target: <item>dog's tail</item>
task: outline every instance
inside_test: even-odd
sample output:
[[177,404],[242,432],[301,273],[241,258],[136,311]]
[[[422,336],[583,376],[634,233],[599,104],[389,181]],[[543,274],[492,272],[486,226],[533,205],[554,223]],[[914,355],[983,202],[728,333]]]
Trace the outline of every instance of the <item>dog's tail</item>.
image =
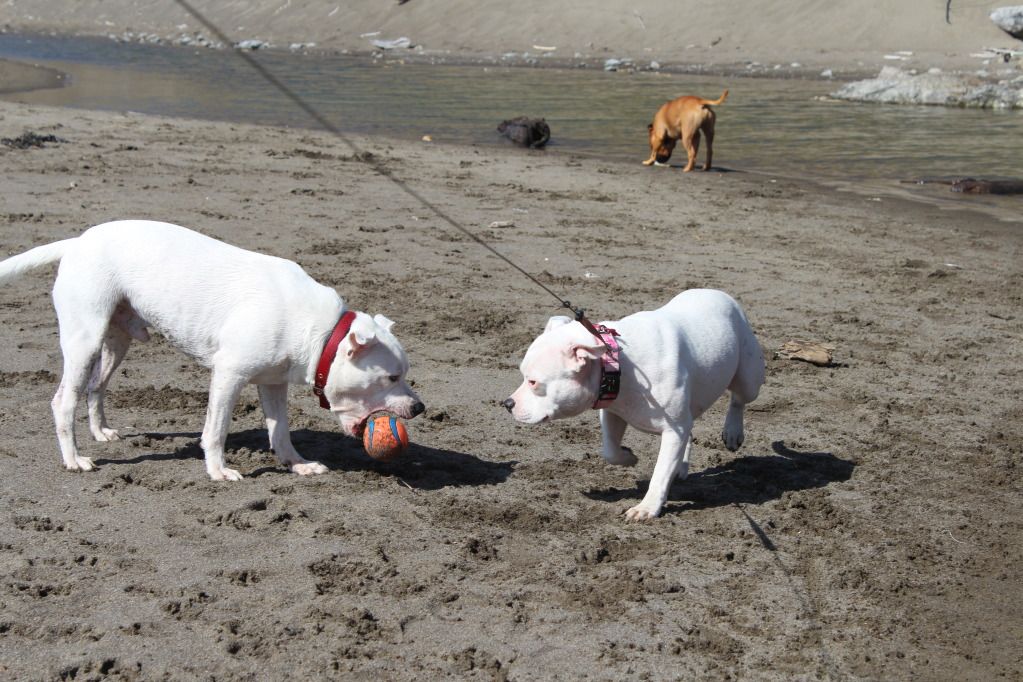
[[68,248],[77,238],[70,238],[31,249],[25,252],[0,261],[0,284],[3,284],[20,276],[29,271],[60,261],[65,254]]
[[705,106],[708,105],[719,105],[725,102],[729,93],[728,89],[725,89],[720,97],[716,100],[702,100],[701,104]]

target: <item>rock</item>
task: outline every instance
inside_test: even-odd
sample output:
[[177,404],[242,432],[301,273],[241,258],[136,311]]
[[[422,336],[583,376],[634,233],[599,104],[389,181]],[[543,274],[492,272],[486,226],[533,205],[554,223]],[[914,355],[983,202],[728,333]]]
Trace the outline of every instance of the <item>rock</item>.
[[498,132],[519,146],[537,149],[546,145],[550,137],[550,129],[544,118],[537,119],[522,116],[503,121],[497,128]]
[[266,42],[256,39],[245,39],[234,44],[237,49],[248,50],[257,50],[268,46]]
[[1023,40],[1023,5],[996,8],[989,16],[991,20],[1001,29],[1013,37],[1019,40]]
[[391,40],[373,39],[375,40],[370,41],[373,46],[382,50],[399,49],[406,49],[411,47],[411,42],[409,38],[405,37],[401,37]]
[[605,60],[604,65],[604,70],[610,72],[618,71],[619,69],[630,68],[633,66],[632,60],[627,58],[610,58]]
[[884,103],[941,105],[974,108],[986,108],[1007,109],[1023,108],[1023,84],[1015,81],[1005,81],[997,83],[986,82],[978,78],[939,72],[935,73],[912,74],[895,67],[885,66],[876,78],[847,84],[831,95],[838,99]]
[[784,358],[799,360],[819,366],[827,367],[833,365],[833,353],[836,348],[832,345],[814,341],[800,340],[785,341],[776,354]]

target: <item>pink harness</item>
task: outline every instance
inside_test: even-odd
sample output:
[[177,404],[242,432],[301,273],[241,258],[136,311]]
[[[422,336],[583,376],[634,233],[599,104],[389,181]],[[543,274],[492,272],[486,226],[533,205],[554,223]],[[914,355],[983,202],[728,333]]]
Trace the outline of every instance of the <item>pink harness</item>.
[[593,409],[602,409],[606,407],[617,398],[619,392],[621,375],[620,364],[620,347],[616,339],[619,335],[617,331],[602,325],[597,325],[594,330],[605,346],[605,351],[601,357],[601,370],[600,381],[597,399],[593,405]]

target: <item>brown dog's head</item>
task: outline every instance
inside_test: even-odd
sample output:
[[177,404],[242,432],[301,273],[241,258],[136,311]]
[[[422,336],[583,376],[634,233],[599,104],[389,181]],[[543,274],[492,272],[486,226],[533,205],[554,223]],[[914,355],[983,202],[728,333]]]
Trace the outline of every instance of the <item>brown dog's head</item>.
[[659,134],[655,131],[655,127],[652,123],[648,124],[649,142],[651,151],[655,158],[657,163],[667,163],[670,158],[677,141],[677,140],[664,133]]

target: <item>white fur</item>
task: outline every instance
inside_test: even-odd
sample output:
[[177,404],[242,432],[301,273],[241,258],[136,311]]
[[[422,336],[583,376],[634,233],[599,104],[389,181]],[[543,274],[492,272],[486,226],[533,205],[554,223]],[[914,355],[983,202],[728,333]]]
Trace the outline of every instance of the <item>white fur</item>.
[[[239,480],[242,475],[224,465],[224,447],[233,409],[243,385],[256,383],[268,427],[270,444],[279,460],[297,474],[325,473],[324,465],[303,459],[292,445],[288,428],[287,384],[311,384],[323,346],[346,307],[336,291],[315,282],[294,262],[238,248],[176,225],[128,219],[99,225],[74,238],[42,246],[0,262],[0,283],[44,265],[60,261],[53,292],[64,362],[63,375],[52,404],[60,449],[68,470],[91,470],[94,462],[79,454],[74,431],[74,414],[80,396],[87,392],[90,429],[97,441],[115,440],[120,436],[107,424],[102,404],[107,385],[133,339],[147,341],[150,326],[212,371],[208,410],[201,440],[209,476],[215,480]],[[423,411],[422,403],[405,381],[408,365],[406,353],[390,331],[392,322],[384,317],[358,313],[331,366],[324,392],[345,433],[355,436],[371,412],[385,409],[408,419]]]
[[[629,448],[620,445],[627,425],[661,436],[661,445],[648,490],[642,501],[625,512],[630,521],[656,517],[663,508],[672,479],[688,475],[692,423],[728,389],[732,393],[722,435],[726,447],[733,451],[742,444],[744,405],[756,398],[766,375],[761,348],[740,306],[727,294],[715,290],[701,289],[684,291],[658,310],[640,312],[606,324],[620,333],[622,384],[618,398],[599,412],[603,443],[603,456],[609,464],[632,466],[638,461]],[[578,415],[591,408],[597,396],[603,345],[579,323],[563,316],[549,319],[544,332],[531,344],[520,366],[525,381],[504,404],[518,422],[533,423]]]

